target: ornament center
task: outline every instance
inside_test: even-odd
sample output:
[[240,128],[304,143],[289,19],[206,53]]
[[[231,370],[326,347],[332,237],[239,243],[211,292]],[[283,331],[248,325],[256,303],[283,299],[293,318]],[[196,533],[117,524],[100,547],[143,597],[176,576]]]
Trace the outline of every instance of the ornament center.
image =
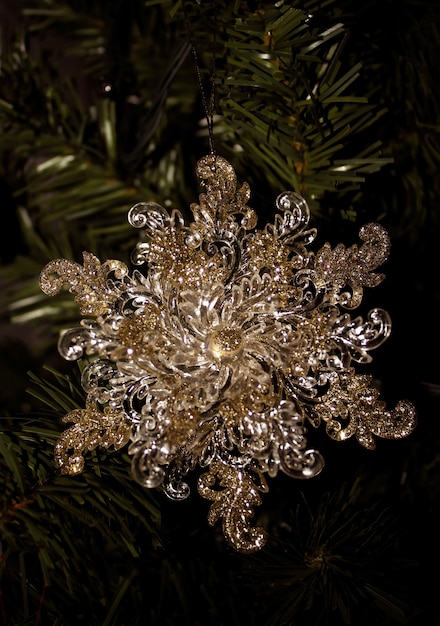
[[208,349],[212,356],[223,361],[232,359],[242,354],[244,345],[244,338],[241,330],[233,327],[221,325],[223,326],[216,327],[208,339]]

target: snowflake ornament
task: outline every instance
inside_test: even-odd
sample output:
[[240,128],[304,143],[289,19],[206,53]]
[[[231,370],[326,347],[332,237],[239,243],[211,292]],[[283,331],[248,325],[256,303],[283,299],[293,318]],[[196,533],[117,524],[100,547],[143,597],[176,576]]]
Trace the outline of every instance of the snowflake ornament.
[[128,444],[134,478],[146,488],[162,488],[171,499],[182,500],[190,494],[186,476],[198,466],[204,470],[198,480],[198,492],[212,503],[207,521],[213,525],[221,518],[225,538],[239,552],[252,552],[264,546],[265,530],[251,525],[254,510],[267,490],[266,476],[275,477],[279,471],[297,479],[317,476],[324,464],[321,454],[307,445],[307,426],[324,426],[330,438],[340,441],[355,436],[363,447],[374,449],[374,436],[395,440],[410,435],[417,421],[413,404],[404,400],[388,412],[369,376],[357,374],[352,364],[371,362],[369,351],[379,346],[390,334],[391,324],[386,310],[373,309],[365,321],[348,313],[360,305],[364,287],[376,287],[385,276],[374,271],[389,257],[390,239],[382,225],[370,223],[360,229],[361,246],[325,245],[315,254],[306,248],[316,238],[316,230],[308,228],[310,213],[303,197],[287,191],[275,200],[279,213],[263,230],[256,229],[257,215],[247,204],[251,192],[246,182],[238,189],[234,169],[224,158],[211,154],[199,160],[196,171],[206,190],[191,207],[195,221],[186,226],[179,210],[169,213],[157,203],[140,203],[131,208],[128,217],[130,224],[145,231],[145,239],[136,245],[132,263],[146,268],[130,273],[126,265],[113,259],[102,263],[92,254],[84,253],[84,265],[60,258],[47,264],[39,276],[42,291],[54,296],[67,283],[85,317],[80,327],[62,332],[58,350],[67,361],[90,356],[81,381],[87,395],[86,408],[72,411],[63,420],[73,424],[62,433],[55,447],[55,462],[62,473],[73,475],[83,471],[85,453],[97,447],[120,449]]

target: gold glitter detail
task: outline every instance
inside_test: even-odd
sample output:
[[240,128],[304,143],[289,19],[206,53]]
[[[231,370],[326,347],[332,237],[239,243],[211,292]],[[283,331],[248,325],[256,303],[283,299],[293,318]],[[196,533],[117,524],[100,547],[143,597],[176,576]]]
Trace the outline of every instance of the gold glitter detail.
[[254,481],[249,471],[234,468],[219,462],[215,462],[210,466],[210,470],[199,478],[198,485],[198,492],[205,498],[213,501],[208,516],[209,525],[214,525],[218,519],[222,519],[223,532],[228,542],[239,552],[248,553],[254,552],[262,548],[266,541],[266,534],[262,528],[255,528],[250,525],[249,520],[253,515],[253,507],[261,504],[261,497],[259,492],[267,492],[267,486],[264,477],[261,473],[255,474]]
[[124,263],[114,260],[107,261],[102,264],[93,254],[83,252],[84,267],[75,262],[63,259],[57,259],[48,263],[40,273],[40,286],[43,292],[50,296],[57,294],[65,283],[70,285],[69,292],[76,294],[75,300],[80,306],[80,314],[99,316],[109,310],[119,295],[113,292],[111,287],[108,283],[109,274],[113,274],[120,279],[128,273],[128,268]]
[[208,227],[218,220],[223,224],[236,215],[244,215],[240,225],[247,230],[254,229],[258,221],[254,210],[247,205],[250,195],[250,189],[248,183],[243,183],[241,188],[237,190],[237,179],[234,169],[223,157],[208,155],[198,161],[196,173],[204,183],[207,192],[199,196],[199,204],[193,203],[191,207],[196,221]]
[[[363,226],[358,234],[364,242],[361,246],[354,245],[348,248],[339,243],[333,250],[329,243],[325,243],[316,256],[314,266],[316,271],[326,285],[329,293],[331,287],[332,301],[337,302],[347,308],[355,308],[360,305],[362,298],[362,287],[374,287],[381,283],[384,278],[384,274],[371,271],[382,265],[388,257],[390,250],[390,237],[383,227],[378,224],[369,223]],[[341,289],[346,285],[353,288],[353,293],[345,292],[340,293]]]
[[170,213],[154,202],[135,204],[127,214],[130,224],[145,231],[133,253],[133,264],[146,266],[129,274],[125,264],[111,260],[103,263],[85,251],[83,266],[63,258],[48,263],[39,276],[42,290],[52,296],[67,284],[83,315],[93,316],[61,334],[58,350],[68,361],[90,356],[81,378],[87,396],[86,408],[70,412],[64,420],[74,423],[60,437],[55,447],[55,461],[61,472],[75,475],[83,470],[85,453],[95,448],[118,449],[129,442],[133,477],[146,488],[162,488],[171,499],[182,500],[190,493],[185,477],[197,467],[207,469],[197,482],[200,495],[212,502],[207,520],[212,525],[221,520],[225,538],[236,550],[247,553],[261,549],[266,540],[264,530],[251,525],[253,514],[267,488],[265,476],[275,478],[279,472],[300,480],[318,475],[324,462],[319,452],[307,445],[307,424],[324,425],[328,437],[341,442],[354,436],[364,448],[374,449],[376,437],[395,440],[410,435],[416,425],[415,409],[409,401],[400,401],[393,410],[387,410],[369,376],[358,375],[353,366],[371,362],[370,352],[382,344],[392,331],[388,313],[374,308],[365,319],[348,314],[361,303],[364,288],[377,286],[385,276],[375,270],[389,256],[389,236],[380,224],[368,224],[359,230],[361,245],[326,244],[315,254],[307,249],[316,237],[316,230],[307,228],[311,213],[304,198],[289,190],[277,196],[275,221],[259,231],[255,212],[247,205],[251,194],[247,182],[238,187],[234,168],[223,158],[209,154],[200,160],[196,168],[205,190],[191,206],[195,220],[188,225],[176,208]]
[[232,328],[221,324],[219,327],[215,327],[208,340],[208,349],[214,358],[226,361],[238,356],[243,352],[244,342],[243,334],[240,329]]
[[238,426],[242,429],[246,429],[247,416],[251,416],[253,412],[257,412],[263,414],[277,403],[277,399],[274,394],[269,392],[269,387],[266,385],[260,385],[251,389],[245,394],[224,401],[218,408],[218,412],[223,419],[226,426],[231,428]]
[[123,319],[117,331],[117,335],[123,346],[131,350],[134,356],[138,356],[142,354],[147,343],[145,339],[145,333],[156,329],[159,324],[158,318],[159,312],[156,308],[151,305],[146,307],[139,313],[127,318]]
[[373,435],[388,439],[397,439],[407,436],[414,428],[416,424],[416,418],[414,408],[407,402],[400,402],[393,411],[386,411],[385,403],[379,399],[379,392],[372,384],[372,377],[367,375],[356,375],[353,369],[339,376],[333,375],[330,388],[325,397],[325,402],[321,401],[313,410],[316,417],[326,423],[326,430],[330,437],[338,441],[343,441],[354,435],[361,445],[368,449],[373,450],[376,446]]
[[177,232],[171,228],[166,231],[157,233],[155,240],[149,243],[147,254],[147,261],[152,266],[159,276],[181,288],[199,288],[206,279],[222,282],[228,273],[224,265],[220,254],[216,254],[210,257],[202,251],[191,248],[185,243],[186,234],[182,232]]
[[294,357],[291,366],[293,370],[302,364],[302,369],[309,366],[315,360],[323,359],[331,347],[331,333],[334,322],[330,313],[318,310],[313,312],[309,318],[304,318],[299,321],[297,329],[302,339],[300,358],[297,362]]
[[55,461],[57,466],[62,474],[74,475],[82,472],[84,465],[83,453],[94,449],[98,446],[107,449],[112,447],[117,450],[125,446],[129,440],[131,428],[124,414],[119,412],[114,412],[108,408],[102,412],[94,406],[89,406],[85,409],[76,409],[67,414],[63,419],[66,424],[73,421],[74,425],[65,430],[59,438],[55,447]]
[[291,252],[288,248],[275,239],[271,234],[264,232],[257,232],[249,247],[249,251],[251,259],[250,267],[252,271],[260,271],[261,268],[266,268],[271,274],[274,281],[284,284],[288,284],[292,281],[293,275],[292,265],[289,260]]
[[171,418],[171,423],[167,435],[167,440],[173,448],[183,445],[194,435],[195,431],[198,426],[200,418],[200,414],[194,410],[189,410],[183,411],[181,410],[174,413]]

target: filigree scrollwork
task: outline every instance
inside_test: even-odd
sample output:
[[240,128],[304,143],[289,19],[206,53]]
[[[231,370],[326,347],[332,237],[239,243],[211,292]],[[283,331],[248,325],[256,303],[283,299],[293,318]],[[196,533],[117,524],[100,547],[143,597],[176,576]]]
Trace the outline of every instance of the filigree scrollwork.
[[[374,287],[381,283],[385,274],[372,272],[387,259],[390,249],[390,239],[386,230],[379,224],[370,223],[363,226],[359,232],[359,236],[364,242],[361,246],[353,245],[347,249],[342,243],[332,249],[329,243],[325,243],[316,255],[314,265],[316,273],[322,276],[332,300],[344,307],[352,309],[358,307],[362,301],[363,287]],[[351,291],[342,291],[343,286],[348,286]]]
[[131,426],[123,412],[113,410],[109,406],[102,410],[90,402],[85,409],[76,409],[67,414],[62,421],[66,423],[73,423],[73,425],[66,429],[59,438],[55,447],[55,462],[61,473],[71,475],[81,473],[84,467],[84,453],[93,450],[97,447],[118,450],[127,444],[130,438]]
[[416,418],[414,407],[407,401],[400,401],[394,410],[387,411],[384,402],[380,400],[379,391],[372,385],[372,377],[368,375],[356,375],[353,368],[338,375],[334,373],[330,376],[331,382],[330,389],[322,400],[313,407],[312,412],[326,424],[326,431],[332,439],[339,441],[346,440],[354,435],[360,444],[368,449],[373,450],[376,446],[373,436],[388,439],[398,439],[406,436],[415,428]]
[[251,470],[234,468],[220,462],[213,462],[208,471],[199,478],[198,487],[199,494],[213,502],[208,515],[208,522],[213,526],[217,520],[222,519],[222,527],[226,540],[239,552],[253,552],[260,549],[266,543],[266,536],[263,528],[250,526],[250,520],[254,514],[253,508],[261,504],[261,494],[267,491],[267,484],[262,474]]
[[348,314],[361,303],[364,288],[377,286],[384,276],[375,271],[389,254],[389,236],[380,224],[368,224],[360,230],[361,246],[325,245],[315,254],[306,248],[315,240],[317,230],[309,228],[310,211],[304,198],[293,192],[282,193],[276,201],[279,214],[262,230],[256,229],[256,214],[248,205],[250,190],[246,182],[238,189],[235,171],[225,159],[210,154],[199,161],[197,171],[205,187],[198,204],[191,204],[195,221],[186,226],[179,210],[168,212],[155,202],[139,203],[129,211],[129,222],[144,231],[145,239],[137,244],[132,262],[146,266],[129,274],[125,264],[114,261],[101,262],[91,254],[84,252],[84,266],[61,258],[47,264],[40,276],[41,288],[51,296],[67,283],[84,313],[93,319],[82,319],[80,327],[63,332],[58,350],[67,360],[92,357],[81,378],[88,404],[65,417],[72,425],[61,436],[55,448],[56,463],[63,473],[81,473],[86,453],[98,446],[117,449],[129,442],[133,477],[146,488],[161,488],[171,499],[180,500],[190,495],[186,475],[198,466],[207,470],[198,481],[199,494],[212,501],[209,524],[221,519],[225,538],[238,550],[248,553],[261,548],[265,541],[264,531],[251,525],[252,514],[267,489],[265,477],[275,478],[280,471],[298,480],[318,475],[325,463],[319,452],[308,446],[308,425],[317,428],[323,423],[329,437],[339,442],[354,436],[364,448],[374,449],[374,437],[397,439],[411,434],[417,421],[414,408],[409,401],[399,402],[394,410],[388,411],[369,377],[356,374],[354,366],[371,362],[370,352],[379,347],[392,331],[389,315],[380,308],[372,309],[365,319]]
[[196,173],[205,185],[206,192],[199,195],[199,204],[193,203],[191,207],[196,223],[200,223],[215,231],[217,219],[223,225],[232,220],[235,215],[244,215],[240,225],[246,230],[255,228],[257,221],[256,212],[247,205],[250,195],[249,185],[245,182],[237,191],[237,178],[233,168],[223,157],[208,155],[199,160],[196,169]]
[[75,300],[80,306],[80,313],[84,315],[92,315],[97,316],[109,311],[119,294],[113,291],[109,278],[112,273],[116,279],[120,279],[128,273],[128,267],[123,263],[116,260],[108,260],[102,264],[92,253],[83,252],[84,266],[72,261],[64,259],[57,259],[48,263],[40,274],[40,282],[41,288],[47,295],[52,296],[58,293],[65,284],[70,285],[69,291],[75,295]]

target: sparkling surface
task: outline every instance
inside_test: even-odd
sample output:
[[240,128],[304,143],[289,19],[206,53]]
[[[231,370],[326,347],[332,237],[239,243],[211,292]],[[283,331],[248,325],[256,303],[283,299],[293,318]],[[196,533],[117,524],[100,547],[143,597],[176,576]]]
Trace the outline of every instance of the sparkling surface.
[[215,358],[225,361],[232,359],[241,355],[244,348],[244,340],[243,333],[240,329],[236,329],[228,326],[220,326],[213,330],[208,339],[208,349],[212,356]]
[[179,211],[168,212],[156,203],[139,203],[129,210],[129,222],[146,233],[132,254],[133,263],[145,269],[131,271],[116,259],[102,262],[85,251],[83,265],[60,258],[47,264],[40,275],[41,290],[53,296],[66,284],[85,317],[78,327],[62,333],[58,348],[65,359],[74,360],[86,355],[92,357],[83,373],[82,384],[87,395],[86,408],[70,412],[64,420],[71,423],[55,445],[55,460],[61,472],[73,475],[83,471],[85,454],[97,447],[119,449],[128,444],[134,478],[146,488],[162,488],[171,499],[182,500],[190,494],[184,478],[198,465],[207,470],[198,481],[198,493],[212,502],[208,518],[210,525],[220,520],[226,540],[240,552],[260,550],[267,539],[263,529],[252,527],[253,512],[267,489],[266,476],[275,477],[279,471],[299,480],[316,476],[324,466],[321,454],[307,445],[308,426],[322,428],[336,442],[354,437],[364,448],[375,449],[375,437],[398,439],[408,436],[417,424],[414,406],[405,399],[388,411],[370,377],[357,373],[356,366],[371,362],[370,351],[381,345],[391,332],[391,321],[385,310],[373,309],[365,318],[349,314],[361,304],[364,289],[377,286],[385,276],[376,271],[390,253],[389,235],[380,224],[367,224],[359,230],[361,245],[325,244],[315,253],[308,250],[317,233],[308,227],[309,209],[303,197],[286,191],[277,198],[278,215],[262,230],[256,229],[256,214],[248,205],[250,189],[246,182],[238,188],[235,171],[225,159],[209,155],[199,160],[197,171],[205,190],[191,207],[194,219],[187,227]]

